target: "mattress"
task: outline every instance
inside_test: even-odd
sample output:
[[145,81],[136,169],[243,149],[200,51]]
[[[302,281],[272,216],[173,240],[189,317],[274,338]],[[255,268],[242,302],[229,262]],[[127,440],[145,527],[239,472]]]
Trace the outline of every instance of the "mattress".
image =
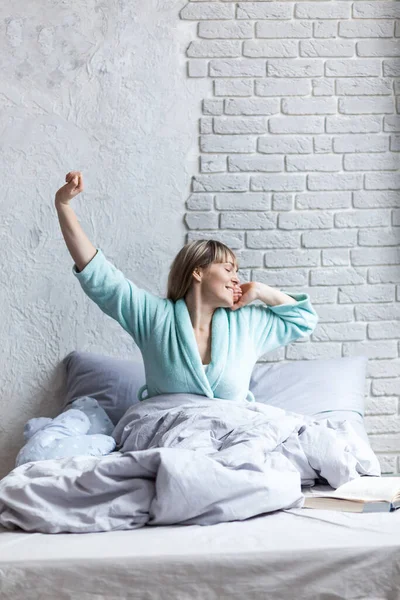
[[206,600],[210,599],[289,600],[350,599],[365,600],[400,600],[400,512],[360,514],[304,509],[289,509],[261,515],[247,520],[207,526],[147,526],[134,530],[87,534],[45,534],[0,530],[0,600],[62,600],[66,599],[93,600]]

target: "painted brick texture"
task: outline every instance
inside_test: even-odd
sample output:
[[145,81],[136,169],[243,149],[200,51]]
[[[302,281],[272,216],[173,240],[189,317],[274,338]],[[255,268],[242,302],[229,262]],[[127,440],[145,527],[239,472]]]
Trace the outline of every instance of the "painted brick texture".
[[180,19],[196,23],[196,35],[187,48],[187,76],[209,80],[208,94],[202,102],[199,122],[199,171],[193,175],[191,192],[186,205],[187,240],[215,238],[234,248],[239,259],[241,280],[261,281],[288,292],[308,292],[321,320],[311,336],[263,357],[265,361],[296,360],[361,355],[369,357],[366,387],[366,427],[384,473],[400,473],[400,113],[400,1],[244,1],[240,2],[191,0],[181,10]]

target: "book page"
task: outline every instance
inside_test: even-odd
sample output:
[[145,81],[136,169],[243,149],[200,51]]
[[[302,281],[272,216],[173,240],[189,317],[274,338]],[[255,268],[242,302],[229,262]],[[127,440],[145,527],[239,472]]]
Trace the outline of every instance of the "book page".
[[[392,502],[400,492],[400,477],[385,477],[363,476],[352,480],[344,484],[332,492],[324,492],[319,495],[326,497],[350,499],[364,501],[372,501],[370,500]],[[316,498],[319,494],[316,492],[314,495]]]
[[331,510],[353,512],[389,512],[391,504],[385,501],[379,502],[364,502],[353,500],[335,498],[325,497],[314,497],[310,496],[305,498],[305,500],[303,508],[314,509]]
[[317,509],[340,510],[345,511],[358,512],[362,512],[364,504],[356,501],[348,500],[342,500],[330,498],[306,497],[303,509],[304,508]]

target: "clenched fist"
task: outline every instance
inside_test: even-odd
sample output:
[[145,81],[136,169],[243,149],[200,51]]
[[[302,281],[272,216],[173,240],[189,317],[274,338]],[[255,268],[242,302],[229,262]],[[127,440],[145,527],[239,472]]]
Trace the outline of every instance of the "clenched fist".
[[56,204],[68,205],[71,200],[78,194],[83,191],[83,177],[81,171],[72,171],[67,174],[65,178],[67,183],[63,186],[56,192],[55,199]]
[[258,292],[259,288],[259,284],[256,282],[246,282],[239,286],[241,293],[237,300],[236,299],[230,310],[237,310],[246,305],[259,298],[259,294]]

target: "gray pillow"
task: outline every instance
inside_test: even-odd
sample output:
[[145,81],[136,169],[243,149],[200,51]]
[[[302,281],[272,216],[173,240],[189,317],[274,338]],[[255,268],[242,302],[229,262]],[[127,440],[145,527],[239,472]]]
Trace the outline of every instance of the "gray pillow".
[[145,382],[145,371],[142,359],[138,360],[127,360],[98,354],[79,351],[72,351],[63,360],[66,370],[66,382],[67,392],[63,410],[70,409],[73,401],[84,396],[95,398],[115,425],[130,406],[138,401],[137,393],[139,389]]

